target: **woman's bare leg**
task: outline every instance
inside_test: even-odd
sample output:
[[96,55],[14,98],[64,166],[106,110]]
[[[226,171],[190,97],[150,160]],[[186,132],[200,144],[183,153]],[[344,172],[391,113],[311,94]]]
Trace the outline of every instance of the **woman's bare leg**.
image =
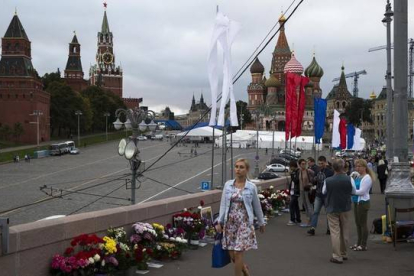
[[238,251],[234,251],[234,257],[235,264],[234,268],[235,276],[242,276],[242,271],[244,266],[243,257],[243,252]]

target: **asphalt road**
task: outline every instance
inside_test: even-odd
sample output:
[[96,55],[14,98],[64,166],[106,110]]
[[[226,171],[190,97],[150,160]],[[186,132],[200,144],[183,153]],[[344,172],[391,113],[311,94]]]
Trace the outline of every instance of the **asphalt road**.
[[[0,165],[0,216],[10,218],[11,225],[25,223],[38,220],[53,215],[67,215],[116,207],[130,204],[129,199],[131,195],[130,183],[126,184],[131,178],[129,164],[125,158],[117,154],[117,141],[81,149],[81,155],[72,155],[56,156],[34,160],[29,163],[23,162]],[[199,155],[191,157],[190,153],[191,147],[177,147],[173,149],[163,158],[147,171],[138,180],[139,189],[135,190],[137,203],[196,192],[200,191],[201,181],[210,180],[211,176],[211,144],[200,144],[200,148],[196,148]],[[165,141],[143,141],[139,143],[141,159],[146,161],[146,167],[152,164],[170,148],[170,144]],[[242,157],[249,159],[252,167],[250,172],[254,172],[254,158],[256,154],[254,149],[234,149],[233,155],[235,159]],[[221,149],[216,149],[214,164],[214,185],[221,185]],[[271,154],[266,155],[263,148],[260,152],[259,166],[262,170]],[[227,154],[227,172],[230,179],[230,154]],[[40,187],[45,186],[49,187],[41,191]]]

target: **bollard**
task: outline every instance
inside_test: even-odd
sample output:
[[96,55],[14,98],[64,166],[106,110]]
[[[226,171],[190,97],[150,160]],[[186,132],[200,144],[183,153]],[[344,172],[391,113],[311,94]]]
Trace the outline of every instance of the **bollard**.
[[9,250],[9,218],[0,218],[0,224],[2,240],[2,255],[7,254],[8,254]]

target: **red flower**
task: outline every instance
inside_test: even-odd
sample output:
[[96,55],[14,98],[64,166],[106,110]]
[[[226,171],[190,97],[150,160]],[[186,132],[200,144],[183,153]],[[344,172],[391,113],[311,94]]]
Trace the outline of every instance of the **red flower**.
[[202,206],[203,207],[205,203],[204,202],[203,200],[200,200],[200,206]]
[[73,247],[69,247],[65,250],[64,254],[66,255],[70,255],[74,250],[74,248]]

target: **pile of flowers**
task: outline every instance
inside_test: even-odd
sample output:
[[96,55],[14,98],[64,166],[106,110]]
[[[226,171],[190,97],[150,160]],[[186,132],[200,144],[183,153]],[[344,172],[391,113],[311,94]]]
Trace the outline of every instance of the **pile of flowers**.
[[173,215],[173,221],[175,226],[184,230],[186,239],[198,240],[203,238],[205,234],[205,225],[202,221],[200,211],[202,206],[199,206],[196,211],[191,212],[192,209],[189,210],[185,209],[180,213]]
[[72,275],[75,273],[80,273],[80,275],[87,275],[92,274],[100,269],[102,260],[102,253],[103,255],[102,247],[104,240],[94,235],[88,235],[84,234],[74,238],[71,242],[71,246],[65,249],[64,256],[57,254],[52,258],[51,271],[52,275]]
[[280,210],[286,207],[287,204],[289,199],[289,195],[288,191],[284,190],[276,190],[275,192],[271,194],[270,198],[270,202],[274,210]]
[[130,242],[134,244],[138,244],[139,243],[145,246],[152,246],[154,243],[157,237],[157,233],[154,229],[152,225],[148,223],[138,222],[131,226],[133,227],[134,233],[130,238]]
[[113,256],[118,262],[118,270],[124,270],[128,269],[132,265],[134,265],[133,255],[132,248],[128,240],[126,232],[123,228],[111,228],[107,230],[107,237],[104,237],[103,240],[106,241],[106,248],[110,254],[113,254]]
[[270,187],[266,189],[261,191],[258,196],[260,201],[263,213],[268,216],[272,215],[275,211],[279,211],[285,208],[288,204],[290,199],[288,190],[275,190],[273,186],[270,186]]

